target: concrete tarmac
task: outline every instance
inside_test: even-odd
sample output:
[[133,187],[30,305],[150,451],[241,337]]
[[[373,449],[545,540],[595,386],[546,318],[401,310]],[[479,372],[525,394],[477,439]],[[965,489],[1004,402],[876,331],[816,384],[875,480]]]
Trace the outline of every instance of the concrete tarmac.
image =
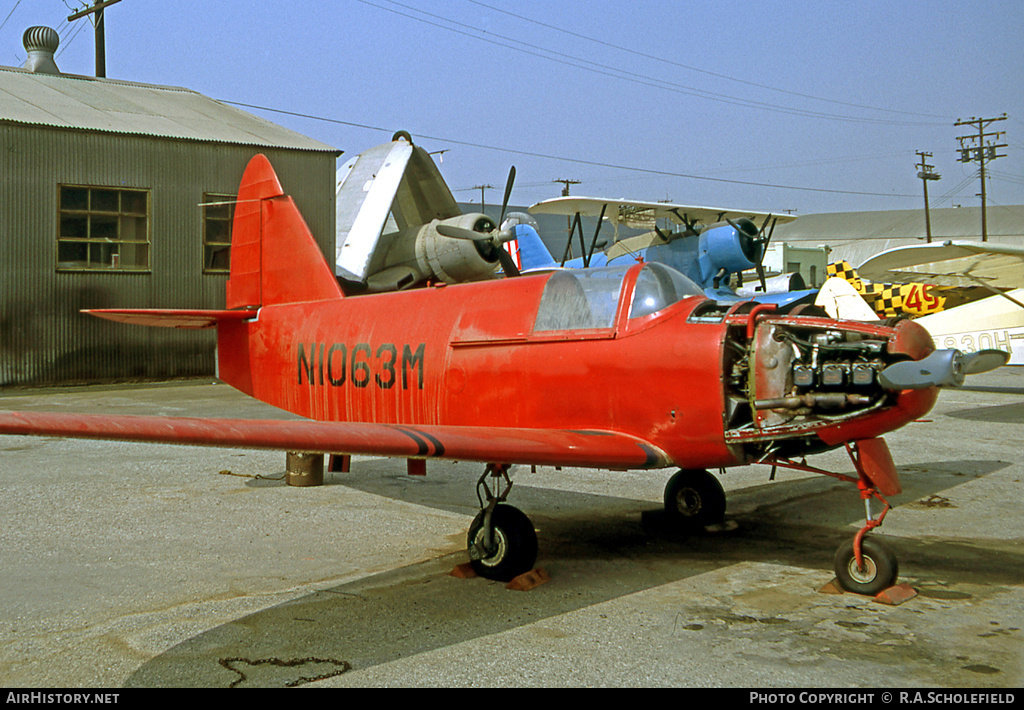
[[[721,478],[729,496],[727,530],[683,539],[660,526],[662,490],[672,470],[638,473],[517,467],[510,502],[528,513],[538,529],[541,566],[552,580],[526,593],[481,578],[459,579],[447,573],[465,560],[465,533],[478,508],[474,488],[482,465],[429,461],[427,477],[409,477],[403,460],[356,458],[351,473],[326,473],[325,486],[302,488],[285,485],[285,453],[0,436],[0,686],[11,688],[209,687],[564,686],[803,688],[1020,688],[1024,679],[1024,463],[1024,368],[1005,368],[970,379],[968,388],[945,391],[928,418],[887,436],[905,487],[881,531],[900,558],[900,578],[919,594],[897,607],[852,594],[825,594],[835,549],[862,524],[863,506],[854,487],[822,476],[780,470],[772,483],[766,466],[731,469]],[[16,410],[224,417],[288,417],[221,384],[195,382],[0,392],[0,407]],[[841,472],[853,472],[845,452],[831,452],[809,462]]]

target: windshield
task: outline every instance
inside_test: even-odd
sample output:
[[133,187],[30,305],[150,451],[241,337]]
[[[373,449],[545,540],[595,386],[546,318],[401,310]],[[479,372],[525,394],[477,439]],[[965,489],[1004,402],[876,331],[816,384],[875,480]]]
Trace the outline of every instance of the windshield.
[[533,331],[542,331],[609,328],[613,326],[621,289],[622,280],[630,267],[624,267],[566,270],[557,272],[552,275],[545,286]]
[[648,315],[661,310],[685,297],[702,294],[701,289],[692,280],[675,270],[660,263],[649,263],[641,270],[636,281],[629,317],[634,318]]

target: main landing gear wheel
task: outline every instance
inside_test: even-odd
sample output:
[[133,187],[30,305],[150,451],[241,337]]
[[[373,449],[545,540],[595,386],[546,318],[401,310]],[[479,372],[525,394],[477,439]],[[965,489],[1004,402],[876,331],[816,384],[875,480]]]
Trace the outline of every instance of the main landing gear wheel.
[[482,510],[474,519],[469,529],[467,543],[472,568],[479,576],[489,579],[506,582],[532,569],[538,555],[538,544],[535,530],[529,518],[515,507],[502,504],[494,507],[491,514],[492,538],[488,543],[485,524],[486,510]]
[[850,592],[873,596],[894,585],[898,575],[898,561],[895,555],[886,544],[876,539],[865,537],[861,543],[863,567],[858,568],[852,539],[841,545],[836,554],[834,566],[838,581],[843,588]]
[[680,469],[667,483],[664,494],[665,510],[670,523],[688,530],[696,531],[711,525],[721,524],[724,520],[726,505],[725,492],[717,478],[704,469]]

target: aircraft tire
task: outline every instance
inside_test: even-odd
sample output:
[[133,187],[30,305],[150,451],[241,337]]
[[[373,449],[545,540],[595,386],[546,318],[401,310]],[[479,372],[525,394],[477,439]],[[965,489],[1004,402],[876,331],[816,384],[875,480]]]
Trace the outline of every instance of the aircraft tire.
[[852,538],[840,546],[836,554],[834,568],[840,585],[849,592],[873,596],[894,585],[898,576],[898,561],[895,555],[885,543],[872,537],[865,537],[862,541],[862,553],[865,569],[861,570],[857,567]]
[[507,505],[497,505],[492,513],[492,524],[494,531],[494,549],[489,553],[484,549],[483,542],[484,510],[480,512],[472,522],[467,537],[467,545],[470,556],[471,565],[478,576],[489,579],[506,582],[532,569],[537,558],[538,548],[536,533],[532,523],[526,515],[515,507]]
[[681,469],[671,477],[665,487],[664,500],[666,514],[671,524],[692,531],[701,530],[710,525],[717,525],[724,522],[726,506],[726,495],[717,477],[702,469]]

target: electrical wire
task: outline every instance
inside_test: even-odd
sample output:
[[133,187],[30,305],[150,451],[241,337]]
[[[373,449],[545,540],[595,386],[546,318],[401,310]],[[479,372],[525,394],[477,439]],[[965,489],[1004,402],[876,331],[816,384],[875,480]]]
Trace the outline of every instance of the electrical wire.
[[[663,177],[683,178],[711,182],[751,186],[774,189],[835,194],[904,198],[914,196],[900,193],[843,190],[828,188],[776,184],[714,177],[616,164],[528,151],[506,147],[490,145],[417,133],[423,139],[456,145],[576,164],[634,172]],[[267,107],[241,102],[219,99],[223,103],[245,108],[264,111],[352,127],[389,133],[393,133],[392,129],[312,115],[298,112]]]
[[[445,25],[367,0],[356,0],[365,5],[492,45],[498,45],[517,52],[523,53],[588,71],[642,85],[723,103],[799,116],[847,122],[909,126],[939,126],[947,123],[917,121],[913,122],[888,119],[848,116],[795,108],[712,92],[656,79],[577,57],[527,44],[521,40],[489,32],[484,36],[476,35],[477,29],[469,25],[392,0],[384,0],[391,4],[455,26]],[[461,30],[457,27],[462,27],[472,31]]]
[[7,22],[21,3],[21,0],[17,0],[13,7],[0,25],[1,30]]
[[781,88],[742,79],[732,76],[684,64],[662,57],[619,45],[565,29],[556,25],[539,21],[477,0],[466,0],[471,3],[514,18],[612,49],[690,71],[771,91],[852,108],[857,108],[875,111],[947,120],[952,121],[955,117],[885,108],[836,100]]

